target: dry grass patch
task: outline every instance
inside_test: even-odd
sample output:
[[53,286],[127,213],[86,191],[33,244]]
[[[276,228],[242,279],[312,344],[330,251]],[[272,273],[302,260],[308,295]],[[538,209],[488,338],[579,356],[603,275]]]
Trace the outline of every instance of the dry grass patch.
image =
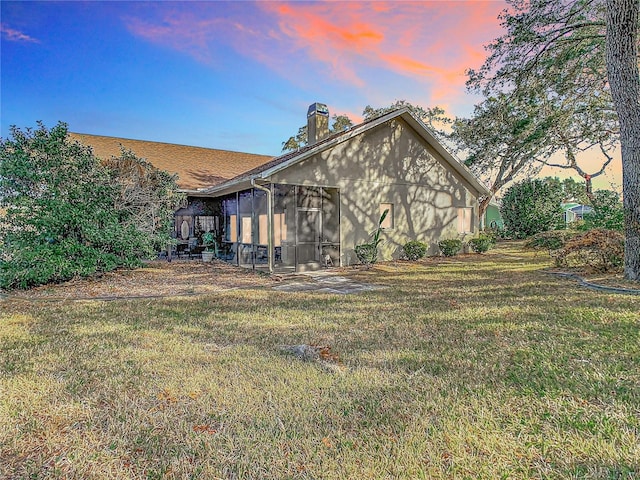
[[10,293],[17,298],[35,298],[50,299],[112,297],[174,296],[213,293],[235,288],[270,286],[277,278],[255,272],[218,261],[209,263],[193,260],[175,260],[171,262],[163,261],[148,262],[145,267],[131,270],[119,270],[87,278],[80,278],[59,284],[41,286],[25,291],[14,290]]
[[[571,282],[541,273],[549,262],[508,245],[491,254],[415,263],[393,262],[365,271],[345,269],[345,275],[387,285],[388,289],[347,296],[275,292],[264,288],[236,290],[210,296],[109,302],[53,303],[0,302],[0,478],[219,478],[230,479],[271,478],[313,479],[372,478],[637,478],[640,474],[640,299],[588,291]],[[341,369],[330,369],[282,351],[282,345],[327,345],[340,360]]]

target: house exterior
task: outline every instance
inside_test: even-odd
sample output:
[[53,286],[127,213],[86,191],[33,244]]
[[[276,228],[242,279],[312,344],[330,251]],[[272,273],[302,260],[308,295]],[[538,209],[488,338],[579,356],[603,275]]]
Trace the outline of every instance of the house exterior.
[[504,229],[504,221],[500,212],[500,205],[492,199],[487,207],[485,211],[484,225],[486,228],[497,229]]
[[[488,193],[485,187],[439,143],[431,131],[407,109],[397,110],[329,136],[329,112],[324,104],[312,104],[307,112],[309,144],[303,148],[263,162],[231,178],[194,189],[185,189],[189,201],[187,206],[176,213],[176,236],[179,242],[193,242],[200,233],[211,230],[216,238],[216,256],[241,266],[275,271],[305,271],[330,266],[357,264],[354,247],[369,240],[383,211],[389,211],[383,225],[380,255],[385,260],[399,257],[403,245],[412,239],[428,243],[431,253],[437,253],[437,241],[447,238],[466,238],[478,233],[478,198]],[[205,171],[210,179],[221,175],[212,168]]]
[[568,225],[572,223],[583,219],[585,214],[591,213],[594,208],[588,205],[584,205],[577,203],[573,202],[571,203],[564,203],[560,206],[563,209],[565,222]]

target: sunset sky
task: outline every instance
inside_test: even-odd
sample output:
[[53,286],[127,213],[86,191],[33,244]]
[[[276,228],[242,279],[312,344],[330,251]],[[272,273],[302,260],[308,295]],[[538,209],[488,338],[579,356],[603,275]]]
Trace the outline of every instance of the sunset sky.
[[382,107],[401,99],[426,107],[441,105],[450,116],[468,116],[478,99],[465,91],[465,69],[479,67],[486,56],[483,46],[502,33],[497,16],[506,5],[501,1],[283,2],[197,2],[123,2],[119,1],[15,2],[2,0],[1,136],[7,138],[9,126],[32,127],[40,119],[49,127],[61,120],[67,122],[71,131],[276,155],[281,152],[282,142],[306,122],[307,105],[317,101],[328,104],[331,113],[346,114],[358,122],[365,106]]

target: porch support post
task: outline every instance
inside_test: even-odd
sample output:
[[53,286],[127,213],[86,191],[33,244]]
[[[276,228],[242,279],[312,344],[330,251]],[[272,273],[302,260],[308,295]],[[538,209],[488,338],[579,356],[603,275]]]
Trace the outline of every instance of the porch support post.
[[256,188],[265,192],[267,199],[267,242],[268,264],[269,273],[273,273],[274,265],[274,239],[273,216],[272,195],[272,191],[268,188],[262,185],[258,185],[255,181],[255,179],[251,179],[251,185]]

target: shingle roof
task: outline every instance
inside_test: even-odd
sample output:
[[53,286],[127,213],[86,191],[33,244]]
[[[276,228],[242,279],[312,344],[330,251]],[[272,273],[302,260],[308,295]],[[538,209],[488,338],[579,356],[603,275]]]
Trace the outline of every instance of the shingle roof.
[[272,156],[254,154],[198,147],[120,138],[69,132],[70,138],[93,148],[95,155],[100,158],[109,158],[113,156],[119,156],[121,146],[131,150],[139,157],[144,158],[156,167],[179,175],[178,184],[181,189],[192,190],[213,186],[229,180],[272,160]]

